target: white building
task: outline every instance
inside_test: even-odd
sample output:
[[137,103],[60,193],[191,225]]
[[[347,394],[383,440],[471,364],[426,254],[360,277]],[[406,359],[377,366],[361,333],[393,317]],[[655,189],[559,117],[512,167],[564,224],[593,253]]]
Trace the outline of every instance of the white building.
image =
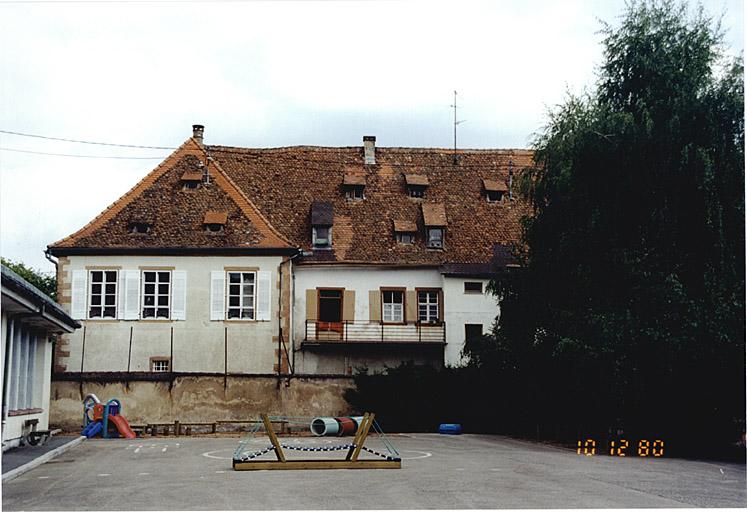
[[3,377],[2,382],[2,451],[16,446],[33,431],[39,432],[48,430],[52,355],[52,334],[70,333],[80,326],[51,299],[3,264],[2,269],[2,300],[1,304]]
[[496,299],[485,290],[492,273],[511,262],[511,246],[519,240],[520,220],[528,208],[511,197],[513,171],[531,165],[531,152],[520,150],[459,150],[419,148],[375,148],[375,137],[364,137],[363,147],[301,147],[253,149],[205,145],[202,125],[193,126],[193,136],[131,190],[76,233],[49,246],[48,252],[58,258],[59,301],[85,327],[58,344],[55,360],[55,379],[161,379],[158,374],[173,376],[350,376],[358,367],[376,371],[408,361],[436,366],[461,364],[465,338],[488,332],[498,313]]

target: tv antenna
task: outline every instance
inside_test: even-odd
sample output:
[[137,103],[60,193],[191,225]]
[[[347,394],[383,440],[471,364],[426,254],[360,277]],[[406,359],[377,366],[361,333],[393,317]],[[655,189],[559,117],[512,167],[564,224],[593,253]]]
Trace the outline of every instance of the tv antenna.
[[458,163],[457,148],[457,126],[466,120],[457,120],[457,108],[459,108],[457,105],[457,92],[458,91],[454,90],[454,102],[451,106],[454,110],[454,122],[453,120],[454,128],[454,153],[453,158],[455,166]]

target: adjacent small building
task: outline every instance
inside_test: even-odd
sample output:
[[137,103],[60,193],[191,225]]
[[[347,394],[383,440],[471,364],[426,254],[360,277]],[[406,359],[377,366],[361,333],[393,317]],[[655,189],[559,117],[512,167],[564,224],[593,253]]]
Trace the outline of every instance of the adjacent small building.
[[58,334],[71,333],[81,325],[71,318],[57,303],[3,264],[2,269],[2,300],[1,304],[3,377],[2,384],[2,451],[16,446],[32,431],[48,430],[50,397],[50,383],[52,360],[52,336]]

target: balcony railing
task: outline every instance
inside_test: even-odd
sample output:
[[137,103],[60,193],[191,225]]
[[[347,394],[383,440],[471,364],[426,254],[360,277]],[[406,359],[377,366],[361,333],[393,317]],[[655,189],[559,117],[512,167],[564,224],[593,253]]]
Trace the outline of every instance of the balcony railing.
[[341,342],[358,343],[437,343],[442,344],[446,343],[446,329],[445,322],[433,323],[425,323],[415,322],[394,324],[372,321],[355,321],[327,322],[315,320],[306,320],[304,342],[315,343],[337,343]]

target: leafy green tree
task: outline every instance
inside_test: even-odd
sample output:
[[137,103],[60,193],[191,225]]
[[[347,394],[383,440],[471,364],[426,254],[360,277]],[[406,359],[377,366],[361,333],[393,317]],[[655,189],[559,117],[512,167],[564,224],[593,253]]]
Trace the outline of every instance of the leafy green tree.
[[683,440],[689,435],[735,440],[745,424],[734,424],[745,415],[744,102],[743,63],[725,60],[720,27],[700,9],[692,15],[685,4],[656,0],[629,3],[618,27],[603,25],[604,60],[595,89],[581,97],[571,96],[549,115],[548,125],[535,141],[535,166],[523,174],[523,192],[533,207],[533,215],[525,220],[522,269],[502,275],[492,284],[501,301],[501,316],[493,336],[466,348],[476,364],[513,375],[521,413],[536,423],[553,424],[560,435],[619,426],[643,434],[668,433]]
[[9,268],[54,300],[56,300],[57,292],[57,285],[56,276],[52,275],[48,275],[42,271],[33,269],[20,262],[16,262],[4,258],[0,258],[1,263]]

